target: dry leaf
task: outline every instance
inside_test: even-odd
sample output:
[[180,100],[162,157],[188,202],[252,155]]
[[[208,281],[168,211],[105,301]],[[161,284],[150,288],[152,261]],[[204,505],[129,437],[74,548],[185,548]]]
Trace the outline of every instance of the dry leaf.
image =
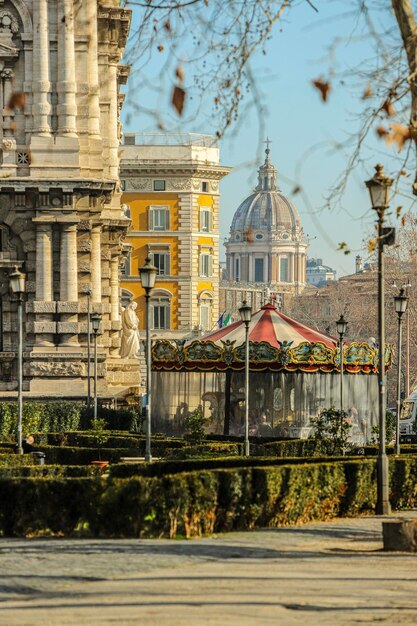
[[253,229],[249,228],[248,228],[245,233],[247,243],[252,243],[254,240],[254,234]]
[[368,253],[370,253],[374,251],[375,249],[376,243],[375,239],[370,239],[368,243]]
[[184,80],[184,74],[183,70],[181,66],[178,66],[176,69],[176,75],[180,82],[183,82]]
[[177,86],[175,86],[173,92],[172,99],[172,103],[179,115],[182,115],[185,100],[186,92],[181,87]]
[[172,31],[171,27],[170,22],[169,20],[166,20],[163,26],[167,32],[171,33]]
[[386,141],[387,145],[391,145],[392,143],[396,143],[398,147],[398,151],[401,151],[404,145],[407,141],[411,140],[411,131],[410,127],[395,123],[391,125],[392,132],[386,137]]
[[322,78],[318,78],[318,79],[312,81],[313,86],[320,92],[321,98],[323,102],[326,102],[330,91],[331,87],[330,83],[326,81]]
[[389,99],[387,99],[383,104],[381,108],[381,110],[385,111],[387,115],[387,116],[392,117],[394,114],[395,116],[395,108],[393,104],[391,103]]
[[401,213],[403,207],[402,206],[398,206],[396,209],[396,215],[398,218]]
[[296,185],[298,186],[295,186],[291,193],[293,195],[295,195],[301,192],[302,189],[300,185]]
[[11,110],[18,109],[22,111],[24,110],[25,104],[25,94],[22,92],[14,92],[11,96],[7,104],[7,108]]
[[406,216],[404,215],[401,220],[401,225],[404,226],[405,226],[406,220]]
[[164,50],[164,46],[162,45],[158,45],[157,48],[158,51],[161,52]]
[[371,97],[373,93],[372,88],[369,86],[367,86],[364,91],[362,98],[362,99],[366,99]]
[[389,135],[389,132],[384,126],[380,125],[376,128],[376,132],[377,134],[380,138],[385,137]]

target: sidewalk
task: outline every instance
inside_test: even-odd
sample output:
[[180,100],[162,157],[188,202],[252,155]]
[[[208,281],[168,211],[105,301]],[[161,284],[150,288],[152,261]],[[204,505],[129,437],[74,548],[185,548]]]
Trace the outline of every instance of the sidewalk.
[[[335,626],[359,624],[413,625],[417,623],[417,554],[383,553],[381,540],[382,516],[354,519],[338,519],[330,522],[309,524],[304,526],[235,533],[195,540],[126,540],[0,539],[0,625],[79,626],[113,625],[176,626],[227,625]],[[417,517],[417,512],[407,512],[403,517]]]

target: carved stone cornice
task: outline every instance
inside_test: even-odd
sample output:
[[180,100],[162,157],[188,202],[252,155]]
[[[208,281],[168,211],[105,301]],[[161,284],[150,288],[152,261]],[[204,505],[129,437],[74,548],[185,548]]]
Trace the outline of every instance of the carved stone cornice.
[[156,162],[154,161],[147,163],[143,161],[139,163],[132,160],[131,162],[122,160],[120,168],[120,175],[122,179],[132,177],[151,176],[153,179],[161,176],[167,176],[198,177],[203,179],[207,178],[211,179],[220,180],[230,172],[231,168],[224,166],[209,163],[195,162],[180,165],[168,162],[164,163],[160,161]]

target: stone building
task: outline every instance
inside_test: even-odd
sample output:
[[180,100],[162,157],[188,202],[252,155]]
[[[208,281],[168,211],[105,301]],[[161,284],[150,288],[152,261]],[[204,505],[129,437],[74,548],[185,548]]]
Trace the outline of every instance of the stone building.
[[231,226],[229,238],[225,244],[226,254],[227,279],[230,283],[263,284],[284,299],[285,294],[294,295],[301,293],[306,283],[306,256],[307,244],[296,207],[279,189],[276,182],[277,172],[269,157],[270,151],[268,140],[265,161],[258,171],[258,184],[253,193],[242,202],[235,213]]
[[127,81],[128,69],[120,64],[130,25],[131,12],[120,7],[120,0],[6,0],[0,3],[0,67],[2,103],[0,185],[0,257],[2,306],[1,317],[0,390],[7,391],[16,388],[16,305],[8,296],[8,272],[16,265],[27,275],[27,289],[24,322],[24,389],[32,394],[84,395],[86,388],[87,293],[91,288],[91,310],[102,313],[102,333],[99,344],[99,395],[118,393],[136,381],[135,364],[122,363],[118,355],[120,342],[119,271],[124,235],[130,222],[121,209],[118,179],[120,130],[119,112],[123,99],[118,88]]
[[139,276],[139,270],[148,254],[158,270],[155,287],[151,294],[152,335],[163,337],[183,337],[192,333],[206,332],[216,326],[219,314],[219,182],[230,170],[220,164],[220,156],[216,138],[207,135],[189,134],[170,135],[160,134],[135,134],[125,133],[120,175],[124,189],[122,200],[127,204],[132,225],[126,241],[130,248],[121,283],[123,301],[134,300],[138,305],[137,311],[141,329],[145,329],[145,299]]

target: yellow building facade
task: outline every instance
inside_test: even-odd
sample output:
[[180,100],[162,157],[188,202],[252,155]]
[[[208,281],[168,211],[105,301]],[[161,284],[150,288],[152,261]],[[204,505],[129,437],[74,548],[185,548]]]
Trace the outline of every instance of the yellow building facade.
[[219,315],[219,181],[229,172],[229,168],[220,165],[219,150],[215,138],[204,135],[157,135],[125,134],[120,175],[124,191],[122,198],[126,214],[131,218],[131,228],[125,243],[129,251],[121,275],[122,305],[135,300],[141,330],[145,329],[145,299],[139,276],[139,270],[148,255],[158,270],[155,287],[150,296],[152,335],[160,337],[184,337],[209,331],[216,326]]

